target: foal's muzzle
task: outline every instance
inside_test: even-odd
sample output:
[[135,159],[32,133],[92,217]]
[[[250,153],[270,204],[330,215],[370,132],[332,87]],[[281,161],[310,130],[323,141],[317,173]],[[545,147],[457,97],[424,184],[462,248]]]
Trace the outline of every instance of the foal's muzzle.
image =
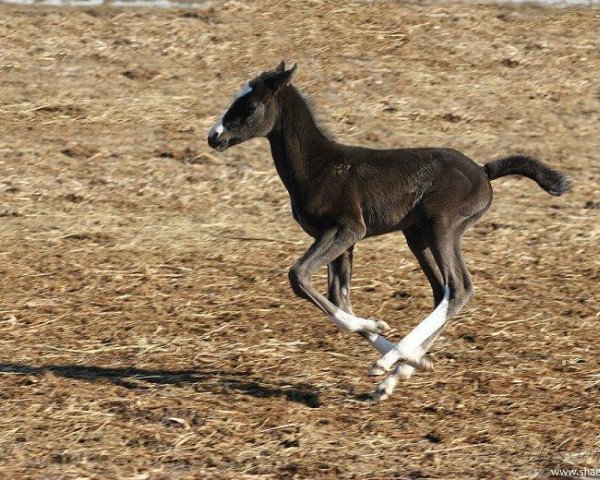
[[210,147],[220,152],[224,151],[228,148],[243,142],[244,141],[242,137],[234,136],[230,132],[221,130],[220,131],[214,128],[209,132],[208,139],[208,143]]
[[219,132],[214,128],[208,133],[208,145],[212,148],[218,151],[223,151],[229,146],[229,142],[226,135],[223,134],[223,132]]

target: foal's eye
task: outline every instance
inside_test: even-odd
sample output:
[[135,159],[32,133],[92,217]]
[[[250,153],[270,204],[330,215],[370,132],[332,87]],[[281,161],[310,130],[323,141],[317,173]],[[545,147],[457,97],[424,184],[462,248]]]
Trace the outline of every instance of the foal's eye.
[[251,102],[253,103],[247,103],[247,104],[243,106],[240,113],[242,118],[247,118],[251,116],[255,111],[259,104],[257,103]]
[[245,122],[251,117],[259,106],[260,102],[247,97],[236,100],[223,119],[226,123],[230,123],[236,126],[242,125]]
[[252,113],[255,111],[259,104],[258,102],[250,102],[247,107],[247,111],[250,113]]

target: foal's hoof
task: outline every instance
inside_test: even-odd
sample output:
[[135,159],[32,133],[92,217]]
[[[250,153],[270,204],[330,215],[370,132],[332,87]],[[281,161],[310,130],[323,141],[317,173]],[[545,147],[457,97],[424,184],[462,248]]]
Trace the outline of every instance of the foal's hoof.
[[368,372],[369,377],[370,376],[379,376],[383,375],[390,370],[389,369],[380,359],[373,363]]
[[372,397],[374,401],[382,401],[389,397],[394,391],[399,381],[409,379],[414,371],[414,368],[406,364],[401,364],[396,367],[392,373],[379,384],[374,392],[373,391]]
[[372,333],[382,334],[391,329],[387,322],[379,320],[377,320],[376,323],[376,330]]
[[[428,356],[423,356],[417,361],[406,359],[400,359],[399,362],[420,372],[429,372],[434,371],[434,364]],[[390,370],[378,359],[370,368],[368,372],[368,376],[381,376]],[[405,379],[409,379],[412,374],[412,369],[406,369],[407,374]],[[404,375],[404,369],[401,369],[400,374]]]
[[371,319],[361,319],[362,323],[359,329],[353,331],[365,332],[366,333],[382,334],[387,331],[390,330],[390,326],[384,321],[377,320]]
[[398,380],[395,376],[391,375],[380,383],[375,390],[372,395],[373,400],[378,402],[384,400],[390,396],[393,392],[398,382]]
[[430,372],[434,371],[434,366],[432,361],[429,357],[425,356],[423,356],[420,361],[418,368],[419,371],[426,372]]
[[370,368],[368,372],[369,377],[370,376],[380,376],[385,374],[388,370],[381,366],[377,365],[377,363],[374,363]]
[[390,394],[385,391],[385,389],[380,386],[378,386],[376,390],[373,392],[372,396],[372,400],[376,402],[382,401],[389,397]]

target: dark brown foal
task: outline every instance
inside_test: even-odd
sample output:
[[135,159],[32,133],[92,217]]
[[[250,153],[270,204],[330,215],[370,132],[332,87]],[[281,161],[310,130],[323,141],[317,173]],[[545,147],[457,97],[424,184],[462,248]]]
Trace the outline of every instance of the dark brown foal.
[[[561,195],[571,188],[567,177],[536,160],[522,156],[509,157],[480,166],[456,150],[445,148],[412,148],[381,150],[339,144],[323,133],[302,96],[290,83],[297,65],[287,70],[283,61],[276,69],[264,72],[247,83],[209,134],[208,141],[211,147],[221,151],[254,137],[268,137],[276,169],[289,193],[294,217],[304,230],[316,240],[290,270],[289,277],[294,294],[313,303],[341,329],[362,334],[383,356],[370,368],[371,375],[379,375],[398,365],[376,390],[374,398],[381,399],[391,394],[399,378],[408,378],[416,369],[429,370],[432,366],[425,354],[443,329],[449,317],[458,313],[473,295],[473,287],[461,251],[461,236],[489,209],[492,199],[491,180],[509,174],[525,175],[553,195]],[[353,246],[363,238],[402,230],[410,248],[428,279],[433,292],[435,310],[395,346],[381,335],[388,327],[385,322],[355,316],[349,299]],[[311,283],[311,276],[324,265],[328,265],[328,297],[323,296]]]

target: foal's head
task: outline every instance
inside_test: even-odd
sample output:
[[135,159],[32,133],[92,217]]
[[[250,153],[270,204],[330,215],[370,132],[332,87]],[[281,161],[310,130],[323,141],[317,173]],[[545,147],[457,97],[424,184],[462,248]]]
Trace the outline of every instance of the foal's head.
[[287,70],[283,61],[274,70],[266,71],[249,81],[238,94],[231,105],[218,122],[210,131],[208,135],[208,144],[213,148],[219,151],[223,151],[229,147],[243,142],[251,138],[267,136],[276,124],[279,112],[275,98],[282,88],[289,84],[296,69],[296,64]]

